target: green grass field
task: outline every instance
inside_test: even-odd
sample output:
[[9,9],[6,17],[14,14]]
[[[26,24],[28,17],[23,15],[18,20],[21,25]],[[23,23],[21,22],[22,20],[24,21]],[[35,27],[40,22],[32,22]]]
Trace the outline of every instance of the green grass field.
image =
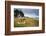
[[39,20],[36,20],[32,18],[14,18],[14,27],[30,27],[39,26]]

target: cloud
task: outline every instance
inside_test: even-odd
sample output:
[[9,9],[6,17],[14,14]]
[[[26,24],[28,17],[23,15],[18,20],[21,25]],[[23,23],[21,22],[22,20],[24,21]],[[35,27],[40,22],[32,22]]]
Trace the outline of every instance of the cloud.
[[14,8],[20,10],[24,13],[24,16],[31,17],[36,18],[34,17],[39,17],[39,9],[30,9],[26,8],[28,9],[22,8]]

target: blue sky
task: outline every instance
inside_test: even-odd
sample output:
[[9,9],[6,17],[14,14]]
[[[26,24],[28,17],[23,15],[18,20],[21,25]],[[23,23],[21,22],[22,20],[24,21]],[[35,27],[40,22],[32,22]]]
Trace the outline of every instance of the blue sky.
[[15,11],[17,9],[22,11],[24,14],[24,16],[29,17],[33,17],[34,18],[39,17],[39,9],[32,9],[20,8],[15,8]]

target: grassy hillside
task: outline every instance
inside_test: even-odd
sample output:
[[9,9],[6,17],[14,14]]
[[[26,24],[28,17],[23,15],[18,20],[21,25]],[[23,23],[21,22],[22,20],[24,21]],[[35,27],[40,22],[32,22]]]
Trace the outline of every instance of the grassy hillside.
[[14,18],[14,27],[29,27],[38,26],[39,24],[39,20],[36,20],[32,18],[28,18],[24,17],[26,18]]

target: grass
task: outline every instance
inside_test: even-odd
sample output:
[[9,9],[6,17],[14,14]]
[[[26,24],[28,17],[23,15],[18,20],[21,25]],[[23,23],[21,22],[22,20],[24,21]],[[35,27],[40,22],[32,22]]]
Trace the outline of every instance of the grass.
[[39,20],[36,20],[32,18],[14,18],[14,27],[30,27],[39,26]]

